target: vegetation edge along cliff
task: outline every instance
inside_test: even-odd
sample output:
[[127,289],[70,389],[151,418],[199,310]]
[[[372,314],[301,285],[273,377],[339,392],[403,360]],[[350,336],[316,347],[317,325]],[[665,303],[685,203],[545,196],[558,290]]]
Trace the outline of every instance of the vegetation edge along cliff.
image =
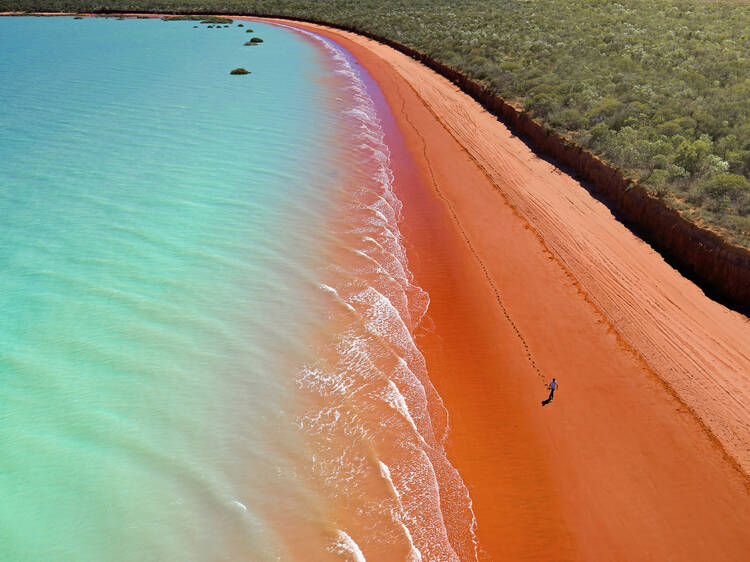
[[[379,3],[371,2],[292,1],[225,2],[214,7],[211,2],[181,3],[179,7],[169,0],[154,3],[134,2],[113,10],[80,2],[56,4],[57,10],[113,12],[132,11],[214,13],[231,13],[299,19],[354,31],[387,44],[420,61],[456,83],[544,155],[554,159],[585,180],[605,198],[615,212],[686,275],[696,281],[710,295],[745,312],[750,308],[750,253],[747,249],[750,219],[750,186],[743,174],[750,175],[750,103],[743,97],[729,108],[737,117],[729,127],[727,119],[720,124],[693,108],[681,115],[672,113],[644,115],[658,125],[643,133],[632,113],[649,109],[635,100],[625,104],[629,95],[605,96],[585,116],[588,128],[575,129],[576,118],[561,126],[558,107],[566,97],[555,91],[554,95],[540,94],[549,84],[532,87],[525,97],[512,96],[509,103],[499,87],[470,64],[449,65],[450,53],[437,58],[411,46],[419,41],[404,41],[404,29],[396,29],[386,35],[372,31],[385,17],[389,22],[404,14],[401,0]],[[447,6],[477,8],[477,0],[426,3],[417,0],[408,4],[408,10],[424,19],[425,8],[443,15]],[[738,13],[750,21],[750,6],[720,5],[716,18],[734,22]],[[52,3],[0,2],[0,9],[53,9]],[[633,13],[642,2],[634,0],[613,4],[613,9]],[[735,58],[728,73],[750,66],[750,52],[748,57]],[[502,1],[495,8],[515,10],[535,3]],[[561,110],[569,117],[580,113],[573,103]],[[631,77],[627,92],[644,86]],[[590,7],[598,3],[574,1],[565,5]],[[657,2],[657,8],[671,10],[675,2]],[[680,2],[680,7],[701,6],[701,2]],[[700,30],[676,29],[681,33],[700,35]],[[736,78],[743,88],[750,87],[750,80]],[[610,33],[602,47],[606,49],[613,40]],[[416,16],[412,26],[425,23]],[[379,19],[373,17],[372,10],[378,10]],[[726,75],[727,84],[732,83],[732,75]],[[583,56],[581,66],[590,61]]]

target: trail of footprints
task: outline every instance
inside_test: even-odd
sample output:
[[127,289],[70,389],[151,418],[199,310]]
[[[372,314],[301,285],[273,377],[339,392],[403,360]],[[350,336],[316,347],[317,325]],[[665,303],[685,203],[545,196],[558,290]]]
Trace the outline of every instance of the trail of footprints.
[[431,177],[432,184],[435,191],[448,208],[466,243],[475,259],[476,259],[482,270],[495,295],[496,300],[502,311],[505,317],[523,346],[528,361],[542,383],[547,384],[546,378],[536,363],[527,341],[512,318],[505,305],[498,289],[492,279],[485,264],[478,255],[448,199],[443,194],[437,185],[430,161],[427,155],[426,144],[425,139],[417,128],[411,123],[405,110],[403,99],[401,113],[409,123],[420,138],[423,146],[423,152]]

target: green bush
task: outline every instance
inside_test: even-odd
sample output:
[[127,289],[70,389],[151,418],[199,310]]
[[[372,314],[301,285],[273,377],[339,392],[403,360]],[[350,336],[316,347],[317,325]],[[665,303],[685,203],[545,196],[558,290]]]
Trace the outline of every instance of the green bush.
[[745,195],[750,195],[750,183],[745,177],[735,174],[723,173],[701,182],[703,192],[712,197],[716,198],[727,197],[731,200],[736,202]]
[[552,116],[550,120],[552,125],[558,128],[569,131],[577,131],[585,126],[586,121],[583,115],[576,108],[565,108]]
[[663,169],[655,169],[646,181],[646,185],[651,185],[658,189],[659,188],[663,188],[668,182],[669,176],[667,171]]
[[666,169],[669,163],[667,157],[663,154],[657,154],[651,158],[651,168],[656,172],[663,172],[666,176]]
[[674,162],[686,170],[693,176],[700,169],[711,150],[711,143],[705,139],[700,139],[693,142],[683,141],[677,148],[674,158]]
[[201,23],[214,23],[212,24],[221,23],[219,24],[228,23],[232,23],[233,20],[229,18],[221,16],[211,16],[189,15],[175,15],[173,16],[165,16],[161,18],[164,21],[198,21]]
[[[724,173],[750,178],[750,6],[747,2],[688,0],[619,0],[612,2],[585,0],[355,0],[81,0],[0,0],[0,10],[77,11],[107,10],[229,14],[238,13],[276,14],[335,23],[389,38],[463,72],[497,94],[529,110],[538,121],[590,149],[634,178],[652,178],[676,197],[664,197],[673,203]],[[747,207],[730,202],[726,205],[711,203],[712,209],[696,209],[695,215],[719,228],[735,229],[728,233],[735,240],[750,247],[750,228],[740,210]]]

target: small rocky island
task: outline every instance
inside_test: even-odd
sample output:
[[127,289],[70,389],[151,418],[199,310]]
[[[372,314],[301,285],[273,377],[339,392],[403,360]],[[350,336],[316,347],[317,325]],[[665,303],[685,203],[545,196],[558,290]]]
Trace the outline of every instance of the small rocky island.
[[250,71],[240,67],[230,71],[231,76],[232,75],[245,75],[250,74]]

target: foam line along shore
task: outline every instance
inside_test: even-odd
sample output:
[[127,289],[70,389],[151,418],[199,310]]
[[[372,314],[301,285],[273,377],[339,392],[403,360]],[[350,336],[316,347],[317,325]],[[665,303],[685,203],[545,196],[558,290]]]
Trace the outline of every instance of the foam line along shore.
[[[221,553],[269,558],[316,559],[740,559],[748,551],[747,427],[748,324],[709,300],[635,239],[571,178],[558,174],[453,85],[393,49],[348,32],[285,20],[286,29],[263,29],[290,57],[257,48],[254,90],[213,71],[178,90],[180,71],[226,40],[222,30],[209,40],[167,30],[182,66],[162,64],[170,79],[121,65],[91,64],[84,68],[141,72],[144,93],[155,84],[170,91],[142,101],[171,100],[160,112],[142,113],[119,94],[86,104],[85,91],[73,86],[81,115],[93,120],[91,155],[109,147],[104,131],[117,129],[131,156],[138,147],[124,135],[157,116],[155,146],[162,146],[186,122],[190,153],[213,157],[185,159],[189,182],[177,167],[138,167],[160,151],[144,151],[118,179],[115,160],[100,157],[97,187],[62,185],[78,211],[62,216],[74,237],[60,248],[43,188],[2,194],[11,267],[3,270],[5,305],[3,366],[19,381],[54,375],[53,393],[33,394],[33,387],[7,386],[3,443],[27,445],[3,456],[22,469],[26,451],[33,466],[49,466],[58,430],[64,438],[56,473],[62,482],[87,458],[76,497],[44,484],[45,471],[5,470],[4,544],[36,544],[32,516],[46,496],[29,499],[24,489],[52,490],[66,500],[45,514],[57,554],[82,552],[66,524],[77,520],[87,532],[93,558],[116,528],[118,541],[138,547],[131,554]],[[19,168],[5,167],[29,186],[55,176],[55,159],[10,146]],[[46,118],[43,138],[64,133],[61,154],[80,180],[71,149],[82,142],[81,125],[67,115],[59,130]],[[107,40],[128,43],[143,31],[131,22],[114,22]],[[207,83],[221,85],[225,118],[191,102],[212,99]],[[50,424],[42,396],[61,404],[73,426]],[[115,362],[134,378],[97,376],[107,385],[87,386],[84,367],[101,376]],[[108,520],[90,518],[104,502],[87,482],[107,491]],[[551,406],[539,407],[551,376],[561,382]],[[47,360],[25,355],[31,335],[45,346]],[[92,94],[118,81],[86,74]],[[34,120],[31,114],[4,139],[15,142]],[[122,398],[140,392],[136,410]],[[55,268],[73,263],[82,268],[73,274]],[[266,116],[284,124],[281,129],[263,125]],[[109,326],[107,338],[93,337],[97,327]],[[111,426],[126,442],[106,438]],[[273,77],[290,82],[274,91]],[[287,106],[263,105],[279,96]],[[136,190],[121,178],[138,179]],[[130,486],[151,494],[126,493]],[[128,513],[147,515],[135,523]]]
[[394,191],[393,149],[385,141],[383,118],[388,116],[388,106],[374,103],[373,96],[379,98],[377,86],[349,53],[329,39],[303,30],[307,38],[320,44],[333,60],[335,75],[346,83],[338,100],[342,117],[343,142],[355,155],[356,169],[348,170],[351,188],[341,200],[341,216],[330,228],[339,244],[332,254],[332,261],[319,286],[330,304],[330,330],[319,339],[315,360],[303,368],[298,377],[299,390],[310,395],[311,408],[300,415],[300,426],[310,437],[313,452],[310,470],[331,503],[332,518],[340,523],[334,551],[352,545],[368,559],[475,559],[477,546],[474,531],[475,522],[468,493],[457,471],[447,459],[443,445],[448,429],[447,413],[430,380],[424,360],[413,338],[429,305],[429,295],[413,283],[400,226],[403,205]]
[[[394,152],[385,140],[384,120],[391,119],[372,82],[344,49],[319,35],[260,23],[194,29],[192,22],[20,17],[0,20],[9,56],[0,69],[17,80],[2,83],[2,121],[10,133],[2,141],[2,303],[3,459],[1,549],[13,559],[38,558],[51,551],[56,559],[232,558],[309,560],[476,559],[475,521],[466,487],[444,451],[449,419],[413,337],[430,303],[428,294],[413,281],[400,228],[404,206],[394,192]],[[243,47],[249,28],[265,42]],[[228,70],[247,65],[250,74],[234,76]],[[39,520],[52,531],[38,539]],[[125,548],[110,552],[112,540]]]
[[[674,328],[652,318],[663,309],[650,303],[681,307],[678,318],[700,362],[720,353],[722,364],[741,374],[747,363],[748,328],[732,313],[723,311],[657,258],[568,177],[557,174],[469,98],[439,76],[392,49],[352,33],[299,22],[294,25],[315,30],[344,45],[377,81],[395,118],[394,123],[415,166],[410,181],[395,181],[396,192],[404,203],[402,229],[415,282],[430,294],[430,306],[417,336],[432,381],[450,414],[451,428],[447,453],[470,491],[476,517],[481,556],[491,559],[627,559],[650,556],[733,559],[748,551],[748,537],[742,530],[750,515],[744,474],[683,402],[661,382],[665,364],[646,362],[650,352],[634,334],[669,337]],[[620,318],[603,299],[617,283],[635,274],[645,281],[620,294],[626,301],[643,292],[636,316]],[[607,269],[595,269],[562,243],[575,231],[602,230],[596,238],[579,237],[580,257],[599,260],[602,241],[611,245]],[[547,395],[542,384],[553,376],[562,381],[551,409],[538,406]],[[721,404],[722,382],[713,389],[698,384],[706,406]],[[544,193],[574,198],[577,203],[545,207]],[[666,349],[655,357],[672,366],[681,365],[681,356]],[[744,384],[739,374],[726,380],[731,387]],[[648,262],[653,279],[638,271]],[[566,215],[571,224],[556,221],[558,212]],[[703,322],[687,317],[696,313],[706,316]],[[700,355],[707,344],[714,350],[710,355]],[[409,162],[401,162],[396,168],[409,169]]]

